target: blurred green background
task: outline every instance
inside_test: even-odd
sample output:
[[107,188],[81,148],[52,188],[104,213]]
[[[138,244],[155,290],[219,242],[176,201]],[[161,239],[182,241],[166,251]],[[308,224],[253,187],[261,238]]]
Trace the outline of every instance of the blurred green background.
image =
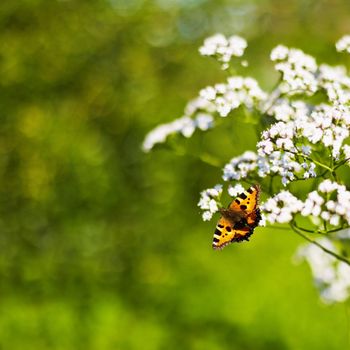
[[[204,38],[217,32],[243,35],[249,42],[247,55],[250,65],[245,74],[256,76],[264,88],[272,87],[276,77],[268,57],[272,48],[280,43],[300,48],[329,63],[350,62],[345,56],[336,54],[334,44],[337,39],[350,31],[350,2],[346,0],[220,0],[216,1],[202,0],[7,0],[0,3],[0,103],[1,107],[0,168],[0,349],[145,349],[344,349],[349,347],[350,321],[349,305],[322,306],[312,282],[307,265],[293,265],[291,257],[302,240],[287,231],[258,228],[249,244],[232,245],[219,253],[210,249],[214,223],[202,223],[197,203],[200,191],[221,181],[221,169],[210,167],[194,157],[180,157],[164,150],[143,154],[140,147],[146,133],[156,125],[180,117],[187,101],[195,96],[200,88],[225,78],[216,63],[199,55],[197,51]],[[205,148],[224,162],[246,149],[253,149],[256,139],[248,138],[250,131],[243,132],[238,115],[226,138],[218,130],[180,142],[191,149],[205,143]]]

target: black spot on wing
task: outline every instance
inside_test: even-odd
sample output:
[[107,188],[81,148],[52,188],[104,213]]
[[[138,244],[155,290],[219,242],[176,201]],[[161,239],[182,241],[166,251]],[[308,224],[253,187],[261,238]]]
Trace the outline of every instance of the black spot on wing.
[[243,193],[239,195],[239,198],[243,199],[243,200],[247,198],[247,195],[244,193]]
[[250,188],[246,191],[251,194],[252,194],[254,190],[251,188]]
[[220,236],[221,235],[221,231],[217,229],[216,229],[214,233],[215,235],[219,235]]
[[224,228],[224,225],[218,224],[217,226],[220,228]]
[[247,206],[245,205],[241,205],[240,208],[242,210],[246,210],[247,208]]
[[240,200],[239,199],[235,199],[235,202],[238,204],[240,204]]
[[219,242],[219,239],[214,237],[213,240],[214,244],[215,243]]
[[231,232],[231,227],[227,226],[226,225],[226,230],[229,232]]

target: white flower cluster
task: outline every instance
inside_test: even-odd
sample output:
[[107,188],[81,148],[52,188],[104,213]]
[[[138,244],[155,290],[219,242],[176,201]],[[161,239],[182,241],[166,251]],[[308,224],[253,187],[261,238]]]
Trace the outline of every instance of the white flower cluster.
[[228,192],[231,197],[235,197],[239,194],[245,192],[245,188],[240,184],[239,183],[234,186],[229,185],[228,190]]
[[348,103],[350,100],[350,79],[347,75],[346,67],[342,66],[337,66],[333,67],[325,64],[321,64],[319,68],[319,73],[318,77],[319,87],[324,89],[330,102],[336,105],[342,105]]
[[[275,173],[279,174],[282,178],[282,183],[285,185],[292,181],[304,170],[303,177],[307,178],[316,176],[315,170],[315,164],[307,159],[311,152],[311,148],[307,145],[301,142],[308,142],[302,139],[297,130],[297,123],[293,121],[283,122],[282,121],[274,124],[262,133],[261,141],[257,143],[258,153],[261,159],[265,159],[264,168],[261,168],[259,175],[263,177],[270,174]],[[300,158],[304,159],[301,164],[299,160]]]
[[226,117],[232,110],[236,109],[242,105],[246,106],[248,108],[258,107],[261,101],[263,101],[267,98],[267,94],[260,88],[256,80],[250,77],[246,78],[237,76],[237,77],[229,77],[226,84],[218,84],[204,88],[200,92],[201,97],[214,105],[216,110],[221,117]]
[[[302,166],[296,161],[294,156],[290,153],[286,152],[275,151],[268,156],[268,162],[264,163],[266,164],[264,168],[260,173],[260,176],[264,177],[276,173],[280,175],[282,184],[285,186],[290,182],[295,180],[297,174],[301,173]],[[304,162],[306,170],[304,173],[304,177],[308,176],[312,176],[314,173],[313,168],[313,164]]]
[[232,56],[239,57],[243,55],[246,48],[247,44],[246,40],[236,35],[227,38],[222,34],[217,34],[212,36],[205,39],[203,46],[200,47],[199,51],[201,55],[206,56],[211,56],[217,58],[218,61],[222,63],[222,69],[227,69]]
[[[311,268],[315,283],[319,290],[322,300],[327,303],[342,302],[350,297],[350,266],[323,251],[318,247],[312,244],[309,244],[300,248],[297,253],[297,257],[305,259],[307,261]],[[319,244],[331,251],[339,253],[335,246],[330,239],[324,237],[324,238],[317,240]]]
[[[338,226],[341,220],[345,221],[348,224],[350,224],[350,193],[344,185],[340,185],[327,179],[318,185],[318,192],[314,191],[308,194],[308,197],[304,203],[304,207],[301,213],[302,215],[307,216],[311,215],[316,217],[320,216],[323,220],[333,226]],[[324,197],[331,197],[328,200]]]
[[148,133],[145,138],[142,147],[143,151],[148,152],[157,144],[164,143],[169,135],[179,133],[188,138],[191,137],[196,129],[204,131],[213,127],[214,123],[214,119],[211,114],[213,111],[213,107],[211,103],[200,97],[189,102],[185,109],[185,113],[183,117],[176,119],[169,123],[159,125]]
[[199,199],[198,205],[204,212],[202,213],[202,217],[204,221],[208,221],[212,218],[213,214],[217,212],[219,210],[219,206],[218,205],[219,199],[222,193],[222,185],[218,184],[212,188],[207,189],[201,192],[200,201]]
[[309,193],[301,211],[301,215],[305,216],[309,216],[310,215],[314,217],[318,217],[321,213],[321,206],[324,202],[324,198],[323,197],[319,195],[317,191],[313,191]]
[[217,84],[213,87],[209,86],[199,92],[199,97],[189,102],[185,109],[184,115],[180,118],[176,119],[172,122],[160,125],[149,132],[146,136],[142,147],[145,152],[149,151],[157,144],[164,143],[171,134],[179,133],[186,137],[191,137],[196,129],[207,130],[213,127],[214,123],[214,119],[213,114],[217,112],[220,116],[225,117],[233,110],[243,105],[248,108],[258,107],[259,103],[265,99],[267,95],[260,88],[256,80],[251,78],[235,77],[229,77],[226,84]]
[[329,180],[325,180],[319,184],[318,191],[311,191],[304,202],[298,199],[288,191],[282,191],[273,197],[268,199],[261,207],[267,214],[267,220],[272,224],[276,222],[281,223],[288,223],[292,221],[294,215],[299,213],[303,216],[307,217],[322,218],[324,221],[333,226],[338,226],[341,220],[349,225],[350,225],[350,191],[347,191],[345,186]]
[[340,38],[336,44],[336,48],[338,52],[342,52],[345,51],[349,53],[350,53],[350,35],[346,35],[341,38],[341,40]]
[[235,180],[239,180],[243,178],[247,178],[250,172],[256,171],[258,158],[257,154],[251,151],[245,151],[242,155],[238,157],[232,158],[230,162],[224,166],[223,173],[224,171],[223,178],[226,181]]
[[[322,104],[315,107],[311,113],[296,113],[293,120],[289,120],[289,112],[284,121],[280,121],[274,124],[262,133],[261,141],[257,144],[259,156],[267,158],[271,167],[279,167],[272,172],[277,172],[282,176],[282,182],[286,184],[294,179],[303,168],[305,171],[302,177],[307,178],[316,176],[315,165],[310,159],[314,144],[318,148],[321,143],[326,151],[331,150],[331,155],[334,159],[338,159],[341,153],[345,153],[349,148],[342,149],[344,141],[349,136],[350,118],[350,110],[344,107],[332,106]],[[268,166],[267,173],[272,171]]]
[[278,121],[288,122],[289,121],[300,118],[305,115],[309,114],[309,109],[305,102],[301,101],[290,101],[286,99],[278,99],[267,111],[267,113],[272,116]]
[[212,115],[208,114],[200,113],[194,120],[189,117],[184,116],[169,123],[160,125],[147,134],[142,147],[145,152],[150,151],[155,145],[159,143],[164,143],[170,134],[179,133],[188,138],[191,137],[195,130],[197,128],[201,130],[206,130],[212,127],[214,122]]
[[199,97],[195,98],[188,102],[184,110],[184,115],[189,117],[193,117],[194,116],[198,113],[202,112],[211,114],[215,112],[215,106],[210,102],[206,99],[203,98],[199,96]]
[[[223,177],[224,181],[239,180],[243,178],[248,178],[250,174],[256,174],[260,177],[266,177],[267,175],[278,174],[282,177],[282,184],[285,185],[289,182],[295,180],[296,174],[300,173],[303,168],[304,170],[303,178],[316,177],[315,168],[315,164],[311,162],[303,162],[301,164],[294,160],[294,155],[290,153],[277,151],[271,152],[270,156],[262,155],[258,155],[251,151],[247,151],[240,156],[231,159],[231,161],[224,166],[223,173],[224,171]],[[302,146],[303,152],[308,153],[310,149],[306,146]]]
[[298,199],[288,191],[281,191],[280,193],[269,199],[264,203],[261,206],[262,211],[266,213],[266,220],[271,223],[287,223],[293,220],[293,215],[301,211],[303,207],[303,202]]
[[333,158],[337,159],[340,154],[341,148],[345,139],[349,136],[350,116],[350,111],[347,107],[333,106],[322,104],[315,107],[309,117],[307,117],[295,120],[295,126],[298,131],[298,136],[302,136],[308,139],[313,144],[321,143],[323,146],[332,150],[331,154]]
[[316,77],[317,65],[315,59],[311,56],[298,49],[292,48],[288,48],[282,45],[280,45],[273,49],[270,56],[271,60],[276,62],[275,67],[276,70],[282,73],[282,78],[283,82],[280,86],[280,88],[283,93],[287,93],[291,95],[298,93],[305,93],[312,96],[317,90],[317,81]]

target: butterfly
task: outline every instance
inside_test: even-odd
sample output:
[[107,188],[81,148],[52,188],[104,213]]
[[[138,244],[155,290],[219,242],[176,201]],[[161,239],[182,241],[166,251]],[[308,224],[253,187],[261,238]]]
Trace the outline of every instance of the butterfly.
[[259,203],[260,187],[257,185],[252,186],[244,192],[238,195],[230,204],[227,209],[221,208],[220,210],[221,216],[217,224],[212,245],[214,249],[222,249],[227,245],[234,242],[240,242],[244,240],[248,241],[253,232],[254,228],[258,225],[261,218],[260,210],[258,207]]

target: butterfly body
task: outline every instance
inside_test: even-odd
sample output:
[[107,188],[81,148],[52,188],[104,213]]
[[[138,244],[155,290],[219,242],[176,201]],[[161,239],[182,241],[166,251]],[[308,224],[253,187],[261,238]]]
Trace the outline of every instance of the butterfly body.
[[261,218],[260,211],[258,207],[260,190],[259,186],[255,185],[239,195],[231,202],[227,209],[220,209],[221,217],[218,222],[214,233],[213,244],[213,249],[222,249],[227,245],[234,242],[240,242],[245,240],[249,240],[249,238],[252,234],[254,229],[258,225]]
[[242,211],[243,212],[238,212],[228,209],[221,208],[220,210],[219,210],[222,216],[227,218],[228,219],[235,221],[233,222],[239,221],[245,217],[245,213]]

